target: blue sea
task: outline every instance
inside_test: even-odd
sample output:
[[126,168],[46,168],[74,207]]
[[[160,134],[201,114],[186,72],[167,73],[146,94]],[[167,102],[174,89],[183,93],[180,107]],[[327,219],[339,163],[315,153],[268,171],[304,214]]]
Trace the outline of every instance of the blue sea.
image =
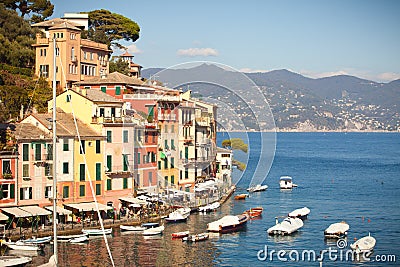
[[[396,133],[279,133],[275,136],[271,134],[263,136],[258,133],[248,133],[246,141],[249,145],[249,153],[235,152],[235,158],[246,163],[248,167],[244,173],[234,169],[234,180],[238,182],[237,193],[243,192],[252,181],[262,181],[270,187],[266,191],[251,194],[249,198],[241,201],[230,199],[218,211],[211,214],[192,214],[187,223],[167,225],[163,236],[145,240],[141,235],[115,232],[114,236],[108,239],[111,249],[115,266],[289,266],[342,266],[400,266],[400,134]],[[236,233],[221,235],[213,235],[208,241],[191,244],[171,239],[171,233],[189,229],[193,234],[205,231],[207,223],[218,219],[227,214],[238,214],[255,206],[263,206],[264,212],[260,219],[249,221],[245,229]],[[84,245],[60,244],[60,266],[111,266],[103,239],[97,238]],[[291,211],[306,206],[312,211],[300,231],[292,236],[278,237],[268,236],[265,230],[275,224],[275,217],[287,215]],[[354,261],[345,255],[349,244],[370,233],[377,241],[374,252],[369,261]],[[348,237],[340,244],[344,248],[338,249],[336,242],[324,239],[323,231],[332,223],[346,221],[350,226]],[[279,178],[283,175],[291,176],[298,187],[290,191],[279,191]],[[274,156],[271,162],[258,162],[261,145],[266,141],[272,145],[263,147],[269,154]],[[322,262],[306,257],[305,251],[311,255],[313,251],[318,257],[322,251],[331,248],[331,255],[324,254]],[[219,143],[224,139],[241,135],[237,133],[218,135]],[[49,256],[35,258],[35,263],[44,262]],[[267,157],[260,157],[269,161]]]

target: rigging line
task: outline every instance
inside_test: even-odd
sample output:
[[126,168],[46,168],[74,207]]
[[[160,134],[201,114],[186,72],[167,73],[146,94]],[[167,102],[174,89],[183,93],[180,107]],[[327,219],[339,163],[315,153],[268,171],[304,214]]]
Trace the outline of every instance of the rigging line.
[[[104,231],[104,226],[102,218],[99,210],[97,198],[95,192],[90,174],[87,163],[86,159],[86,155],[87,154],[83,153],[83,157],[85,166],[85,173],[87,173],[90,187],[93,198],[101,227],[101,228],[103,232],[103,236],[107,249],[111,262],[113,267],[115,267],[114,261],[112,255],[109,244]],[[71,100],[70,103],[71,111],[74,121],[74,123],[78,139],[80,145],[79,146],[80,151],[84,152],[79,131],[72,103],[72,98],[70,93],[70,89],[66,85],[67,96],[68,94]],[[64,78],[64,80],[66,80],[66,76],[64,70],[61,57],[59,57],[60,59],[60,63],[62,75]],[[88,127],[91,129],[89,125]]]

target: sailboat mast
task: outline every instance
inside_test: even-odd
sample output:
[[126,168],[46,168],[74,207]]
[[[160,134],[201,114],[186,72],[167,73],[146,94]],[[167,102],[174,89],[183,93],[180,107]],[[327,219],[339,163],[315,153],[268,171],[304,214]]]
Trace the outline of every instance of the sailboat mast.
[[56,169],[57,171],[56,165],[57,161],[56,160],[56,151],[57,153],[56,144],[57,139],[56,132],[56,77],[57,79],[56,72],[56,39],[53,35],[53,79],[52,83],[53,103],[52,118],[53,140],[52,139],[53,145],[53,167],[52,171],[53,179],[53,232],[54,235],[53,240],[53,253],[55,260],[55,266],[58,266],[57,240],[57,222],[56,224],[57,216],[57,182]]

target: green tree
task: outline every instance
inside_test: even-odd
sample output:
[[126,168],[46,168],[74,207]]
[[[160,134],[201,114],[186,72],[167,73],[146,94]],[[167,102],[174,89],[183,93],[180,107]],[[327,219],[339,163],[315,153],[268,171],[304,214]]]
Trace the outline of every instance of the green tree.
[[2,2],[6,8],[19,12],[22,19],[27,15],[27,16],[31,15],[31,22],[39,22],[49,17],[53,14],[54,9],[54,5],[48,0],[29,0],[31,1],[25,0],[3,0]]
[[107,10],[102,9],[100,10],[89,11],[89,30],[82,36],[97,42],[100,42],[106,44],[110,47],[114,45],[120,48],[123,48],[123,46],[117,42],[122,40],[135,42],[139,37],[140,28],[137,23],[119,14],[113,13]]
[[35,54],[34,50],[31,46],[34,42],[35,33],[30,26],[23,18],[19,17],[16,11],[4,9],[2,4],[0,4],[0,63],[4,63],[16,67],[30,67],[34,66]]
[[113,58],[109,63],[109,71],[110,73],[117,72],[127,75],[129,75],[129,63],[125,61],[118,57],[118,59]]

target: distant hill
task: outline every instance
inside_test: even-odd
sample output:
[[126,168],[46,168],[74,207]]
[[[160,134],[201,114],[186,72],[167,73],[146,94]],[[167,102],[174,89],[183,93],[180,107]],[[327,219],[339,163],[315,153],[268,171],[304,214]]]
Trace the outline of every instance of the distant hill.
[[[316,79],[306,77],[285,69],[262,73],[244,73],[251,81],[245,81],[238,74],[215,65],[203,64],[192,68],[175,70],[158,68],[145,69],[142,73],[145,78],[157,74],[156,78],[171,87],[185,88],[189,87],[198,97],[209,98],[224,98],[235,114],[245,117],[251,112],[252,105],[244,103],[240,96],[252,94],[253,88],[251,82],[252,80],[261,90],[271,108],[277,128],[283,131],[366,131],[385,130],[392,131],[400,128],[400,79],[387,83],[382,83],[371,81],[348,75],[341,75]],[[193,83],[193,81],[201,81],[207,76],[206,80],[237,88],[234,93],[228,91],[221,94],[221,90],[217,90],[215,85]],[[251,121],[245,120],[246,128],[257,130],[257,125],[253,125]],[[236,130],[235,123],[228,123],[233,126],[231,130]],[[238,118],[227,118],[233,121]]]

